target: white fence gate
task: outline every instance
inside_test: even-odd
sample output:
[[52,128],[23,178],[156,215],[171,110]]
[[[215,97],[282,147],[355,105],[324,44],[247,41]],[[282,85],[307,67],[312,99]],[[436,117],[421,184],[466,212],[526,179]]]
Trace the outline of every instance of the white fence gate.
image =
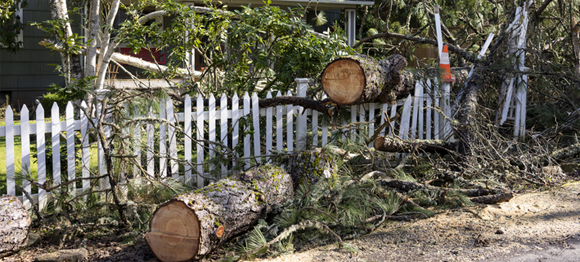
[[[168,99],[162,103],[161,109],[155,114],[151,108],[147,117],[165,119],[159,124],[147,123],[135,125],[129,130],[123,130],[124,134],[130,134],[135,142],[131,152],[148,175],[171,176],[202,188],[206,182],[200,174],[207,174],[214,169],[226,175],[230,165],[212,166],[206,163],[216,154],[214,141],[233,149],[240,143],[243,148],[241,155],[245,168],[268,160],[268,155],[273,151],[292,151],[324,146],[330,142],[332,130],[327,117],[323,117],[319,112],[292,105],[260,108],[257,94],[250,95],[246,93],[242,97],[234,96],[230,100],[224,95],[218,98],[210,95],[208,107],[204,107],[204,98],[200,96],[194,99],[186,95],[183,110],[176,114],[172,101]],[[89,146],[90,121],[82,111],[75,117],[73,104],[68,102],[62,123],[56,103],[51,107],[51,118],[44,119],[45,111],[40,104],[36,109],[36,124],[30,124],[28,107],[24,106],[20,113],[20,125],[14,125],[13,111],[9,106],[6,110],[5,126],[0,128],[0,137],[6,137],[6,181],[0,181],[0,185],[7,183],[5,193],[18,196],[28,207],[32,204],[17,191],[17,182],[42,207],[46,206],[47,192],[39,188],[35,194],[29,182],[16,176],[29,174],[41,185],[50,177],[53,185],[61,184],[61,170],[65,170],[67,181],[80,177],[99,176],[106,173],[102,147],[98,149],[98,167],[96,172],[91,172]],[[380,134],[396,135],[403,139],[449,139],[452,134],[442,132],[449,119],[441,114],[449,105],[449,97],[441,97],[436,84],[427,79],[424,83],[417,83],[414,94],[390,104],[373,103],[350,106],[350,122],[370,122],[364,129],[354,129],[349,133],[354,136],[355,132],[367,133],[369,137],[373,135],[377,124],[386,122],[383,111],[393,120],[398,112],[402,116],[391,123],[387,134],[384,128]],[[47,171],[46,134],[50,134],[52,153],[52,169]],[[299,96],[305,96],[309,79],[296,79]],[[66,141],[66,168],[61,168],[61,138],[64,134]],[[252,120],[253,136],[240,128],[240,119]],[[21,158],[16,161],[14,140],[20,135],[21,147]],[[31,163],[31,135],[35,135],[36,163]],[[77,190],[88,190],[91,182],[85,178]],[[80,154],[75,151],[75,135],[80,135]],[[177,141],[183,141],[183,153],[178,153]],[[16,174],[15,167],[19,162],[24,174]],[[32,164],[37,166],[37,173],[30,174]],[[77,159],[82,167],[79,175],[76,170]],[[142,173],[134,168],[134,177]],[[76,182],[68,186],[76,189]],[[182,128],[183,132],[177,132],[176,127]],[[193,147],[194,138],[199,142]],[[154,146],[156,137],[159,144]],[[267,98],[273,97],[269,91]],[[275,96],[284,95],[279,92]]]

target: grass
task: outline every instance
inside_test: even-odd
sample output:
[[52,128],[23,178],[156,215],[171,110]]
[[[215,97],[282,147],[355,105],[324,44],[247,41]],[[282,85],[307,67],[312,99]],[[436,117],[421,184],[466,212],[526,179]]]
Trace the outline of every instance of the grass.
[[[6,182],[7,178],[6,147],[6,138],[0,138],[0,194],[7,194]],[[15,173],[17,177],[24,176],[22,168],[21,155],[21,136],[15,136],[14,143]],[[38,175],[38,168],[36,154],[36,148],[35,141],[31,141],[30,163],[31,163],[28,173],[36,180]],[[98,166],[97,149],[97,145],[94,143],[90,145],[89,152],[89,157],[90,161],[89,163],[90,169],[94,172],[96,172]],[[77,164],[75,170],[76,175],[80,176],[83,167]],[[47,151],[51,146],[50,137],[46,141]],[[52,170],[47,170],[47,177],[51,177]],[[60,176],[65,176],[66,172],[62,172]],[[66,144],[61,143],[61,147],[66,147]],[[80,157],[80,149],[77,156],[78,160]],[[20,179],[17,179],[17,184],[21,183]],[[33,189],[33,193],[36,193],[36,189]],[[66,169],[65,165],[64,169]]]

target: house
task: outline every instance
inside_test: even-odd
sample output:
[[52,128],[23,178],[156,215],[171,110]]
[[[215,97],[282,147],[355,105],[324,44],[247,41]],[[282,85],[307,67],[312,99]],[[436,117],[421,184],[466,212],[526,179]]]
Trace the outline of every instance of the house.
[[[19,51],[12,53],[4,49],[0,49],[0,103],[6,96],[10,96],[10,103],[19,108],[24,104],[32,105],[36,99],[46,92],[51,84],[63,86],[65,82],[64,77],[57,72],[55,66],[61,63],[59,54],[55,53],[38,43],[49,37],[46,33],[29,24],[33,22],[41,22],[51,19],[49,1],[37,0],[28,0],[28,6],[20,10],[19,17],[24,24],[24,28],[18,36],[23,43]],[[317,10],[325,10],[327,16],[328,24],[313,27],[316,31],[323,32],[335,21],[340,19],[343,9],[346,19],[346,29],[349,45],[354,44],[356,29],[356,16],[355,7],[362,5],[373,5],[374,1],[348,0],[325,0],[317,3]],[[298,5],[307,6],[309,2],[312,7],[317,2],[305,0],[273,0],[270,5],[282,7],[294,7]],[[227,2],[228,8],[234,8],[250,4],[254,6],[265,5],[261,0],[243,0]],[[80,25],[85,22],[80,15],[70,17],[72,21],[73,32],[83,36],[86,32]],[[124,81],[123,72],[113,68],[112,80],[117,85],[131,85],[132,81]],[[160,50],[154,54],[159,63],[164,63],[164,52]],[[203,65],[200,57],[193,57],[196,69],[200,69]],[[202,5],[202,1],[181,1],[185,4],[196,5]],[[129,54],[129,49],[120,45],[118,52]],[[314,15],[310,11],[307,17],[310,23]],[[87,12],[88,6],[81,6],[81,12]],[[140,54],[130,54],[136,56]]]

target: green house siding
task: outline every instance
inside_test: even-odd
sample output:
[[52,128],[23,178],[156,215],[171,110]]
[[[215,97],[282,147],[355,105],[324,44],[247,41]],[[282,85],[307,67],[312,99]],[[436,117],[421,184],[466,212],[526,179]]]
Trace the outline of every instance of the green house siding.
[[[60,85],[64,85],[64,80],[51,64],[60,64],[60,55],[49,50],[38,43],[48,37],[45,32],[26,24],[23,31],[23,39],[24,47],[15,53],[11,53],[4,49],[0,50],[0,95],[3,100],[6,95],[10,95],[11,104],[19,108],[22,104],[33,105],[35,99],[47,92],[47,89],[52,82]],[[51,19],[50,11],[48,5],[49,1],[37,0],[28,0],[28,5],[23,11],[23,19],[25,24],[44,21]]]

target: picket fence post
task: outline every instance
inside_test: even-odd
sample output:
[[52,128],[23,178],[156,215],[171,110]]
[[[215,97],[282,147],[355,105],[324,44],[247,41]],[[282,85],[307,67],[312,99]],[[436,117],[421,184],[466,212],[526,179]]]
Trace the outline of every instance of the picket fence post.
[[[103,89],[99,89],[101,90],[96,90],[97,106],[97,122],[95,128],[100,128],[99,125],[103,123],[98,123],[99,120],[103,111],[104,101],[105,98],[109,90]],[[101,139],[98,139],[98,166],[99,176],[103,176],[107,173],[104,152],[103,148],[103,144],[101,143]],[[108,187],[108,180],[109,179],[105,178],[100,180],[100,189],[102,190]],[[109,136],[108,128],[103,127],[105,134],[105,138],[103,142],[106,143]],[[105,121],[107,121],[107,116],[104,116]]]
[[[36,141],[37,151],[37,161],[38,183],[43,185],[46,181],[46,148],[45,131],[44,110],[41,103],[39,104],[36,110],[36,118],[37,120],[36,125],[37,143]],[[46,206],[47,202],[47,194],[45,190],[39,187],[38,191],[39,209],[42,210]]]
[[198,175],[196,176],[197,184],[198,189],[204,187],[204,180],[202,176],[204,176],[204,168],[203,164],[204,160],[204,144],[202,141],[204,138],[204,102],[203,97],[199,94],[196,101],[197,119],[196,125],[197,131],[197,152],[196,150],[197,156],[197,171]]
[[81,136],[82,166],[82,178],[85,178],[82,183],[83,194],[87,192],[90,186],[90,180],[86,179],[90,177],[90,160],[89,158],[90,154],[89,149],[89,145],[88,126],[88,116],[84,113],[88,110],[87,105],[85,101],[82,101],[81,106],[82,109],[80,114],[81,126]]
[[426,107],[426,140],[430,140],[432,136],[432,128],[431,126],[433,117],[432,112],[432,100],[433,94],[431,85],[431,81],[428,79],[426,79],[426,91],[428,98],[427,96]]
[[12,109],[10,105],[8,105],[5,111],[5,119],[6,141],[6,163],[7,185],[7,195],[15,195],[15,165],[14,142],[14,135],[13,114]]
[[[294,151],[293,142],[294,126],[294,106],[292,105],[288,105],[286,106],[287,112],[286,114],[287,116],[286,122],[287,126],[287,151],[290,152]],[[289,91],[288,90],[287,96],[292,96],[291,92]]]
[[177,134],[175,126],[177,125],[172,100],[168,98],[165,105],[167,117],[168,122],[169,122],[168,126],[169,146],[169,153],[171,174],[173,179],[179,179],[179,166],[177,160],[178,160],[177,147]]
[[[22,181],[23,186],[23,190],[29,194],[31,193],[31,182],[26,178],[32,178],[31,170],[30,151],[30,133],[29,114],[29,110],[25,104],[22,109],[20,114],[21,124],[21,144],[22,174],[24,175]],[[29,203],[31,202],[25,196],[22,201],[26,208],[30,208],[33,203]]]
[[[266,152],[264,152],[268,155],[271,154],[272,150],[272,145],[273,127],[272,116],[273,118],[272,107],[268,107],[267,109],[266,107]],[[266,97],[268,99],[272,98],[272,94],[269,90]],[[266,161],[270,160],[267,156]]]
[[[244,145],[243,143],[244,150],[245,168],[248,169],[250,168],[250,155],[251,153],[250,136],[249,134],[245,134],[245,129],[249,128],[249,123],[246,122],[246,125],[244,130]],[[249,93],[248,95],[247,91],[244,95],[243,100],[243,117],[247,119],[247,118],[250,114],[251,109]]]
[[[227,136],[229,132],[228,131],[228,123],[227,112],[228,114],[227,96],[223,93],[222,96],[220,100],[220,132],[221,136],[220,141],[227,149],[228,145],[228,140]],[[227,166],[222,163],[221,166],[221,177],[225,177],[227,173]]]
[[61,184],[60,148],[60,132],[59,107],[55,101],[51,109],[51,132],[52,152],[53,182],[55,186]]
[[[237,94],[234,94],[233,98],[232,99],[232,124],[233,128],[232,137],[232,148],[234,148],[235,149],[238,144],[239,138],[239,98]],[[236,157],[240,157],[239,156],[235,150],[234,153],[235,155],[236,153]],[[238,163],[233,163],[236,164],[240,164]]]
[[185,135],[184,142],[184,153],[185,163],[186,163],[184,168],[185,172],[184,182],[189,185],[192,185],[192,166],[193,168],[192,161],[192,139],[191,141],[192,135],[192,103],[191,98],[188,93],[185,98],[184,105],[184,137]]
[[[323,121],[322,128],[322,139],[321,144],[322,146],[326,146],[328,142],[328,121]],[[322,99],[326,99],[327,97],[325,93],[322,98]]]
[[[74,134],[75,130],[74,119],[74,109],[72,104],[69,100],[65,109],[66,124],[67,158],[67,181],[70,181],[76,178],[75,169],[75,159],[76,161]],[[73,196],[76,194],[76,183],[72,183],[68,187]]]
[[[305,108],[300,106],[298,109],[297,115],[296,138],[296,150],[305,150],[307,142],[307,116],[304,112]],[[306,97],[307,93],[308,84],[311,79],[305,78],[296,78],[295,81],[297,85],[297,97]]]
[[159,119],[162,121],[159,126],[159,177],[163,178],[167,177],[167,143],[166,145],[167,139],[167,124],[163,121],[167,120],[166,103],[167,98],[163,98],[159,103]]
[[[282,121],[283,113],[283,107],[281,106],[276,106],[276,150],[279,151],[283,151],[283,119]],[[278,91],[276,96],[280,97],[282,96],[280,91]]]
[[[209,105],[208,110],[209,114],[208,119],[208,133],[210,144],[209,142],[208,158],[211,162],[211,159],[215,157],[215,146],[214,142],[216,142],[216,100],[213,94],[210,94],[209,101]],[[210,174],[216,167],[212,164],[210,164],[209,169]]]
[[[155,161],[154,160],[154,126],[152,123],[152,121],[148,121],[146,126],[147,140],[147,152],[146,156],[147,166],[147,170],[148,176],[153,177],[155,176],[154,165]],[[148,112],[148,116],[149,118],[153,118],[153,109],[154,108],[150,107]]]
[[[132,125],[131,129],[133,132],[133,152],[136,157],[136,162],[138,166],[137,167],[133,167],[133,177],[139,177],[141,172],[142,163],[141,158],[141,126],[140,122],[136,122]],[[136,105],[134,109],[135,112],[140,112],[138,107]]]
[[260,164],[261,162],[261,158],[259,157],[261,154],[260,132],[260,122],[259,103],[259,99],[256,93],[253,93],[252,98],[252,106],[251,104],[252,110],[252,118],[254,130],[254,141],[253,145],[254,149],[254,157],[256,164]]

